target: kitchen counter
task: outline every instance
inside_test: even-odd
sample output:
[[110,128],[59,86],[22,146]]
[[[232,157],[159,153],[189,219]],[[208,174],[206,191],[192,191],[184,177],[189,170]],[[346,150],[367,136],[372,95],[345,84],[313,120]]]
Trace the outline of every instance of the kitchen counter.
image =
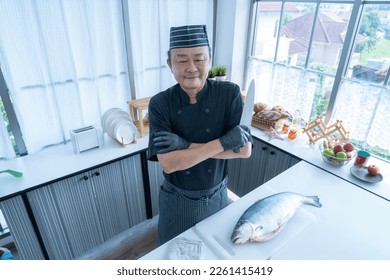
[[148,144],[148,137],[137,138],[137,144],[130,144],[122,147],[105,133],[104,135],[104,143],[102,147],[93,149],[77,154],[73,153],[73,145],[69,142],[64,145],[58,145],[46,148],[39,152],[29,155],[6,161],[0,161],[0,170],[11,169],[24,173],[21,178],[17,178],[5,173],[0,174],[0,200],[7,197],[56,180],[81,172],[90,168],[134,154],[146,149]]
[[[386,222],[390,213],[390,202],[376,195],[371,194],[349,182],[322,170],[304,161],[303,160],[289,169],[193,227],[185,232],[180,237],[203,241],[203,250],[202,259],[309,259],[313,260],[328,259],[390,259],[390,243],[388,239],[390,235],[390,224]],[[237,245],[230,243],[230,236],[235,224],[243,212],[258,199],[279,192],[290,191],[308,195],[318,195],[323,207],[318,208],[307,205],[302,206],[296,213],[280,234],[268,242]],[[146,255],[141,259],[166,259],[170,241]]]
[[377,183],[368,183],[357,178],[351,174],[350,169],[353,165],[353,160],[346,165],[341,167],[333,166],[324,162],[320,153],[318,145],[322,144],[321,140],[311,146],[306,134],[301,134],[296,140],[290,141],[288,140],[286,135],[283,135],[283,140],[275,139],[269,140],[269,135],[265,132],[252,126],[251,131],[253,136],[266,142],[271,145],[314,165],[321,169],[330,173],[370,192],[390,201],[390,163],[373,156],[370,157],[368,164],[375,164],[380,167],[383,180]]
[[[218,236],[221,232],[230,235],[234,220],[253,199],[282,190],[291,190],[319,194],[324,207],[320,209],[315,209],[306,207],[296,215],[298,223],[291,225],[293,234],[294,242],[290,242],[289,238],[278,241],[277,251],[263,250],[264,254],[256,255],[256,258],[334,258],[351,258],[389,258],[388,249],[384,234],[389,235],[388,225],[382,222],[389,216],[390,184],[390,163],[372,157],[369,162],[379,164],[384,179],[381,183],[369,184],[359,180],[351,175],[349,169],[352,163],[340,168],[324,163],[316,145],[310,145],[304,134],[294,141],[274,139],[270,140],[267,133],[256,128],[252,127],[253,136],[283,151],[303,160],[249,194],[207,220],[216,219],[206,226],[211,229],[215,228],[219,232],[209,232],[214,239],[210,240],[202,234],[202,223],[187,231],[186,235],[192,238],[203,238],[204,244],[203,257],[209,259],[232,258],[231,250],[227,249],[228,254],[211,242],[221,242]],[[5,173],[0,174],[0,202],[20,203],[22,211],[23,200],[27,203],[26,194],[30,191],[103,165],[141,153],[141,161],[144,161],[148,142],[148,135],[137,139],[137,143],[122,148],[112,139],[105,135],[104,144],[101,148],[94,149],[78,154],[74,153],[71,143],[49,147],[37,153],[14,159],[0,162],[0,170],[9,169],[23,172],[23,177],[17,178]],[[159,259],[167,258],[166,247],[161,246],[148,257]],[[320,245],[319,254],[309,248],[323,243],[327,246]],[[24,235],[25,227],[15,222]],[[233,258],[246,258],[242,255],[233,253]],[[294,250],[304,250],[302,254],[294,255]],[[229,222],[220,226],[217,222],[226,221],[226,215]],[[29,248],[31,240],[27,240],[25,246]],[[223,244],[230,240],[225,237]],[[144,188],[150,189],[147,183]],[[336,247],[336,253],[331,250]],[[27,231],[27,236],[32,235]]]
[[[147,149],[148,141],[148,133],[142,138],[137,138],[137,143],[128,145],[123,148],[118,145],[115,141],[104,134],[104,143],[103,147],[90,150],[76,155],[70,142],[65,145],[58,145],[44,149],[40,152],[10,160],[4,161],[0,161],[0,170],[9,169],[13,169],[24,173],[22,178],[16,178],[5,173],[0,174],[0,200],[5,198],[30,189],[88,169]],[[384,180],[375,184],[365,182],[353,176],[350,171],[350,167],[354,164],[351,161],[347,166],[339,167],[335,167],[323,161],[318,149],[318,145],[310,145],[307,137],[304,133],[296,140],[292,141],[288,141],[284,135],[284,141],[277,139],[269,139],[268,133],[253,127],[251,129],[253,136],[270,144],[281,150],[316,166],[323,170],[390,201],[390,163],[384,161],[374,157],[370,158],[369,163],[380,166]]]

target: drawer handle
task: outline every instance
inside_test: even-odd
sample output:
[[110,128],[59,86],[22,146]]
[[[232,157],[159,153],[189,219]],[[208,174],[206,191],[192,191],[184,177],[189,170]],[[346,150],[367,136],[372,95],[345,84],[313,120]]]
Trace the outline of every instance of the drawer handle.
[[85,175],[81,178],[84,180],[88,180],[89,179],[87,175]]
[[100,172],[97,171],[93,174],[96,176],[100,176]]
[[271,151],[270,153],[271,155],[275,155],[275,151]]
[[267,147],[263,147],[262,150],[265,151],[267,150]]

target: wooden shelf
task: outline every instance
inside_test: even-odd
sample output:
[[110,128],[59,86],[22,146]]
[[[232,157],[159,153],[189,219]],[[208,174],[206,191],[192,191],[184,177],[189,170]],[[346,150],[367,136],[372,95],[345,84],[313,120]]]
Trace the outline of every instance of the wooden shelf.
[[152,97],[146,97],[148,98],[143,98],[135,100],[130,101],[128,102],[130,115],[133,122],[136,126],[140,133],[141,139],[144,135],[144,133],[149,131],[149,122],[147,116],[143,118],[143,112],[141,111],[148,109],[149,102],[151,98]]

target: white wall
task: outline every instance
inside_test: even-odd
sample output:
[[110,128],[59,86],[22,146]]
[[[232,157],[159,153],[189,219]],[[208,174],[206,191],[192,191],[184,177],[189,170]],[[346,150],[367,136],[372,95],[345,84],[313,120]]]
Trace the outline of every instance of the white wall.
[[253,1],[245,0],[217,0],[217,7],[216,30],[216,35],[213,65],[226,65],[228,69],[228,79],[233,82],[239,85],[244,90],[246,86],[244,79],[247,47],[249,25],[250,9]]

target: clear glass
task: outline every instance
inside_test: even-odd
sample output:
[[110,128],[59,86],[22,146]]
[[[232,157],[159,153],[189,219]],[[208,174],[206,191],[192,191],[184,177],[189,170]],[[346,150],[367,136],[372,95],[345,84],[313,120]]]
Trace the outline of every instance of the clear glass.
[[314,31],[312,40],[308,65],[308,68],[317,70],[324,73],[335,74],[340,61],[340,57],[342,50],[345,36],[347,31],[350,18],[350,13],[352,9],[352,5],[348,4],[326,3],[328,4],[321,4],[319,10],[317,18],[314,27]]
[[[343,120],[346,128],[350,131],[350,138],[356,147],[369,150],[372,154],[390,160],[390,123],[387,112],[390,105],[390,87],[381,87],[390,85],[390,2],[386,0],[380,4],[349,2],[351,4],[317,1],[321,3],[288,2],[258,2],[253,54],[249,61],[249,78],[254,78],[262,87],[256,94],[256,101],[285,106],[291,113],[300,110],[303,121],[309,121],[320,115],[331,117],[330,123],[334,122],[337,118]],[[357,19],[351,17],[353,5],[362,5],[362,16],[356,34],[347,35],[350,22]],[[334,93],[337,69],[347,64],[345,76],[339,79],[338,91]],[[352,49],[350,57],[341,56],[343,49]],[[335,101],[330,111],[329,102],[332,93],[336,95]],[[313,18],[318,6],[318,14],[316,19]]]
[[270,60],[274,60],[276,47],[279,24],[279,20],[282,4],[279,2],[259,2],[258,4],[256,33],[254,40],[254,45],[253,56],[264,59]]
[[282,25],[279,40],[277,58],[277,62],[283,62],[290,65],[305,67],[307,56],[308,54],[310,38],[314,24],[314,15],[316,7],[316,3],[286,3],[283,10]]
[[317,71],[306,71],[301,68],[287,66],[252,58],[249,65],[250,70],[249,75],[250,79],[255,79],[257,83],[262,85],[260,90],[256,92],[255,102],[261,101],[270,104],[279,104],[284,106],[288,111],[292,113],[299,110],[304,121],[308,121],[318,115],[325,115],[329,102],[330,93],[334,82],[334,77]]

